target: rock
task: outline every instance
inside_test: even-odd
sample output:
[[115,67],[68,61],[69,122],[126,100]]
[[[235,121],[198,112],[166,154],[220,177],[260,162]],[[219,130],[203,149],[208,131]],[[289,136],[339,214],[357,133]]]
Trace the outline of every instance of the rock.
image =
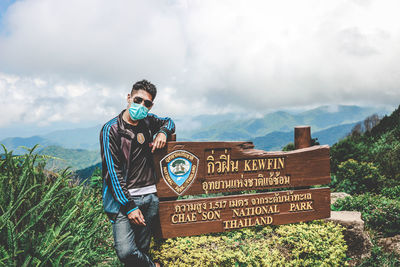
[[334,222],[343,226],[345,229],[343,233],[344,234],[344,238],[348,247],[347,256],[352,259],[348,262],[350,266],[354,266],[360,263],[362,259],[370,257],[371,253],[372,243],[369,236],[367,232],[364,232],[364,222],[361,218],[361,213],[353,211],[331,211],[331,217],[325,220]]
[[385,251],[389,253],[393,253],[392,252],[396,254],[400,257],[400,235],[396,235],[396,236],[384,238],[380,238],[378,241],[378,245],[382,246]]
[[331,204],[333,204],[339,199],[345,198],[346,197],[351,196],[350,194],[343,192],[335,192],[331,193]]

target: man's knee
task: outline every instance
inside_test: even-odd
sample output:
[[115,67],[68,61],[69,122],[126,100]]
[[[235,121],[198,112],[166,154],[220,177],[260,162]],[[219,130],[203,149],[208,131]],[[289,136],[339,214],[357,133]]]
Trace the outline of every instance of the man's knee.
[[124,265],[129,266],[138,266],[136,267],[145,266],[154,266],[154,262],[153,264],[148,256],[144,254],[140,251],[136,249],[137,250],[132,250],[124,249],[122,250],[117,251],[117,255],[120,260]]
[[140,252],[136,249],[137,250],[127,247],[120,247],[122,248],[117,248],[116,251],[117,255],[121,262],[125,263],[130,262],[133,260],[137,259]]

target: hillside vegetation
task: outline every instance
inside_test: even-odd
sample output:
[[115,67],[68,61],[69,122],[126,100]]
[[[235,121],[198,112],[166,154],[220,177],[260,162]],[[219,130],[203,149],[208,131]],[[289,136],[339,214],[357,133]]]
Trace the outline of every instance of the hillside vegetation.
[[353,194],[358,194],[366,192],[381,193],[383,189],[392,188],[394,191],[400,184],[400,106],[390,116],[386,116],[373,128],[368,125],[369,120],[365,121],[365,133],[358,127],[346,138],[340,141],[331,148],[331,166],[333,177],[333,185],[336,190],[341,190]]
[[[102,211],[101,198],[101,183],[100,170],[97,168],[91,179],[91,184],[87,186],[78,185],[70,179],[70,174],[66,171],[55,173],[44,170],[46,157],[34,153],[34,149],[21,156],[15,156],[4,148],[4,153],[0,161],[0,266],[120,266],[112,245],[111,225]],[[152,243],[151,254],[157,259],[169,266],[205,266],[209,265],[228,266],[262,266],[275,262],[279,266],[318,266],[322,265],[339,266],[344,264],[346,247],[341,228],[330,223],[316,221],[311,223],[249,229],[196,237],[178,238],[157,241]]]
[[100,188],[92,187],[84,187],[73,183],[67,171],[53,173],[44,169],[46,157],[34,154],[34,148],[26,154],[19,156],[15,156],[4,148],[4,152],[0,160],[0,266],[92,266],[100,263],[113,256],[113,251],[110,241],[111,232],[108,222],[102,213]]
[[400,259],[394,255],[385,253],[377,244],[377,240],[381,237],[388,237],[400,234],[400,105],[390,116],[386,116],[380,121],[372,116],[367,118],[363,124],[356,125],[348,137],[340,141],[331,148],[332,190],[343,191],[354,195],[337,201],[332,208],[336,210],[349,210],[360,211],[372,238],[374,245],[371,258],[365,260],[362,266],[400,266]]

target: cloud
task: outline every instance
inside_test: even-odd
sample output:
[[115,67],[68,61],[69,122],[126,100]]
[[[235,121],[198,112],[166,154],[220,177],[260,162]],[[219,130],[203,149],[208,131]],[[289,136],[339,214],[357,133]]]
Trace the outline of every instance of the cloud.
[[[329,104],[398,105],[400,97],[399,83],[400,55],[400,22],[396,11],[400,9],[399,1],[344,1],[227,1],[171,1],[45,0],[21,0],[10,5],[2,18],[0,40],[0,94],[10,101],[3,100],[2,112],[9,115],[0,119],[0,126],[13,120],[47,122],[66,120],[76,121],[94,118],[101,120],[124,107],[126,94],[134,81],[145,78],[155,83],[159,89],[154,112],[176,116],[190,114],[237,112],[262,112],[282,108]],[[28,92],[31,103],[21,105],[19,101]]]
[[83,121],[104,121],[119,113],[123,106],[123,99],[124,95],[121,93],[112,93],[113,89],[99,85],[82,82],[76,83],[66,83],[59,81],[44,81],[40,79],[14,76],[0,73],[0,113],[6,115],[0,117],[0,126],[6,126],[15,123],[25,123],[27,124],[36,123],[40,126],[45,126],[57,121],[62,121],[67,123]]

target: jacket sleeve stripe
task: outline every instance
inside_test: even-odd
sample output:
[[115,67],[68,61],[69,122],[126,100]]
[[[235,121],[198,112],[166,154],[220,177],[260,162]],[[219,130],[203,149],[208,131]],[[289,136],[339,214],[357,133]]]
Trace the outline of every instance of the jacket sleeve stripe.
[[111,126],[117,123],[117,119],[113,119],[107,126],[106,133],[105,152],[107,165],[109,170],[110,176],[112,183],[114,189],[119,202],[125,205],[128,201],[123,192],[117,176],[115,171],[114,164],[113,160],[110,154],[109,143],[109,134]]
[[[116,188],[120,195],[122,199],[122,202],[120,203],[124,204],[128,203],[128,199],[127,198],[123,192],[122,188],[119,181],[115,171],[113,159],[109,154],[109,158],[111,161],[111,166],[112,174],[114,175],[110,176],[114,178],[115,185],[116,183],[117,188]],[[111,126],[117,123],[117,119],[115,119],[115,123],[114,121],[110,126],[111,129]],[[109,148],[109,136],[107,136],[107,144]],[[110,153],[110,150],[108,150],[108,153]]]
[[167,129],[169,130],[173,130],[171,129],[175,126],[174,125],[173,121],[169,118],[167,118],[168,122]]
[[174,125],[173,121],[169,118],[168,117],[169,121],[168,130],[173,130],[171,129],[175,126]]
[[122,190],[122,189],[115,171],[114,164],[113,160],[110,154],[109,143],[109,134],[111,126],[115,124],[116,123],[116,119],[113,120],[109,122],[106,126],[103,134],[105,135],[103,139],[105,140],[104,145],[104,149],[105,157],[108,168],[109,173],[113,187],[119,202],[125,205],[128,201]]
[[109,175],[111,179],[111,182],[115,192],[118,202],[123,203],[120,198],[119,192],[117,192],[115,184],[113,177],[112,170],[112,166],[111,168],[109,157],[110,157],[109,152],[110,154],[109,147],[109,133],[111,125],[109,124],[115,123],[115,119],[114,119],[105,125],[103,133],[103,137],[104,143],[103,142],[104,148],[104,153],[108,171]]

